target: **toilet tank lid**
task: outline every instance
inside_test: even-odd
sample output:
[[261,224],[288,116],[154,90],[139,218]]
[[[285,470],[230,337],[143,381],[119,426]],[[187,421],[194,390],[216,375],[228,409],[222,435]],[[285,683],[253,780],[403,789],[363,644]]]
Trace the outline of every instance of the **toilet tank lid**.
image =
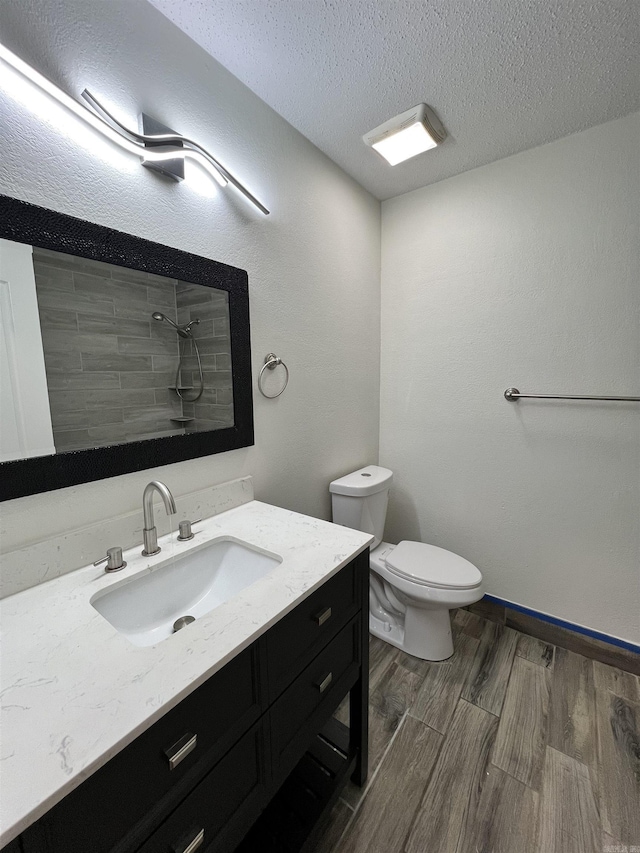
[[389,488],[393,478],[393,472],[388,469],[373,465],[370,465],[330,482],[330,492],[337,494],[364,497]]

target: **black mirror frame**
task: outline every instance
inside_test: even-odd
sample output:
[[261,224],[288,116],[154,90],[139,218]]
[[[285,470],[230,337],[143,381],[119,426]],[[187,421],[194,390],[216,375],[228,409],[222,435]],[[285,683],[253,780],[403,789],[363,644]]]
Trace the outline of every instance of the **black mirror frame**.
[[0,463],[0,501],[13,499],[244,447],[254,444],[248,284],[247,271],[30,204],[10,197],[0,195],[0,237],[10,240],[224,290],[229,294],[230,333],[234,412],[234,426],[219,430],[153,439]]

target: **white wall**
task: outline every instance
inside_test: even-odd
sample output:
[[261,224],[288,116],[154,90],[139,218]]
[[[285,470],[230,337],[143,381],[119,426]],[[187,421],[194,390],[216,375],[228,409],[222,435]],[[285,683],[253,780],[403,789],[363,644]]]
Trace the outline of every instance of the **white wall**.
[[541,393],[640,395],[640,166],[638,158],[640,114],[632,115],[383,203],[382,296],[382,369],[380,463],[396,471],[386,535],[392,541],[416,537],[460,553],[480,567],[489,593],[631,641],[640,641],[640,404],[527,401],[512,405],[501,396],[508,386]]
[[254,475],[256,497],[313,515],[329,518],[328,481],[354,467],[376,460],[378,447],[380,204],[144,0],[25,0],[0,4],[0,39],[66,90],[77,95],[86,86],[125,117],[136,117],[139,108],[208,146],[273,212],[265,219],[230,188],[208,197],[209,183],[173,185],[139,166],[136,158],[118,151],[51,107],[43,120],[44,103],[30,90],[29,101],[36,114],[6,93],[19,94],[17,83],[2,72],[0,83],[0,192],[249,270],[254,379],[267,352],[274,351],[286,361],[292,374],[288,390],[277,400],[269,401],[254,392],[256,445],[249,448],[6,503],[0,508],[2,544],[4,551],[140,506],[143,486],[154,476],[164,480],[177,495],[246,474]]

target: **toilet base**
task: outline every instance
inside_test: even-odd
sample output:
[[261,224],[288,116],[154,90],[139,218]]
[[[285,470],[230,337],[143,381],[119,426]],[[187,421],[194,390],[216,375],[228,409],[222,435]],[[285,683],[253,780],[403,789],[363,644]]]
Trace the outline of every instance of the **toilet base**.
[[426,661],[441,661],[450,657],[454,653],[449,609],[421,609],[408,607],[405,615],[404,624],[384,622],[370,612],[369,625],[370,633],[410,655]]
[[404,637],[404,627],[397,625],[391,625],[387,622],[383,622],[370,613],[369,616],[369,630],[371,634],[388,643],[400,649],[403,649]]

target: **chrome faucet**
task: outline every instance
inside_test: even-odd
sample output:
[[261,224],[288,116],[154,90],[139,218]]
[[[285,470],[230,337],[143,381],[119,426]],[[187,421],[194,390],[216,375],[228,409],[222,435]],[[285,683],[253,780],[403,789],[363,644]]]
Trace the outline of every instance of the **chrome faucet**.
[[143,495],[143,513],[144,521],[143,536],[144,548],[142,552],[143,557],[159,553],[161,549],[157,541],[157,529],[154,524],[153,500],[154,492],[157,491],[162,498],[168,515],[176,514],[177,511],[175,501],[170,491],[166,485],[158,481],[151,481],[145,488]]

